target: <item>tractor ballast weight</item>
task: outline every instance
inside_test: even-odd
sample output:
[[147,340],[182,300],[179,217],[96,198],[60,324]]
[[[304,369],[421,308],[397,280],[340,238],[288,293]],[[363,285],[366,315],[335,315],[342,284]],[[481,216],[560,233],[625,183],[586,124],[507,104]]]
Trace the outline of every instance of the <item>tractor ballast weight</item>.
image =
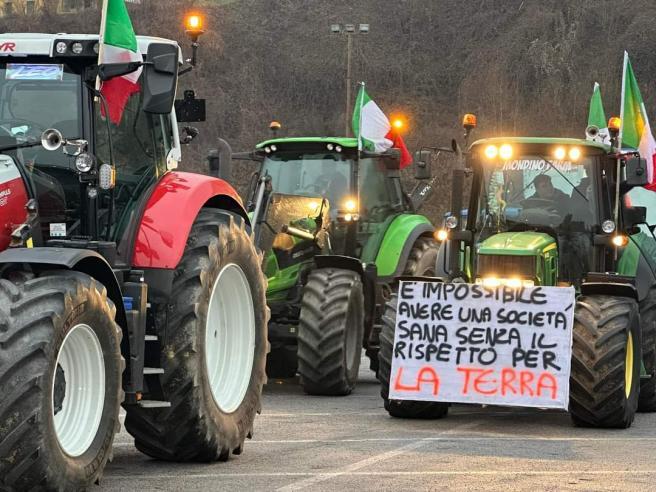
[[[372,369],[376,370],[381,307],[396,287],[394,278],[410,269],[415,273],[432,271],[437,251],[432,238],[433,227],[427,218],[416,214],[400,183],[399,154],[396,148],[384,153],[359,152],[356,138],[299,137],[274,139],[259,144],[253,153],[233,156],[256,161],[260,168],[253,178],[248,200],[254,226],[256,244],[265,252],[264,269],[269,281],[267,296],[272,312],[269,334],[272,349],[268,361],[269,377],[292,377],[298,370],[305,391],[314,394],[349,394],[355,385],[362,346],[370,358]],[[431,176],[424,170],[422,180]]]
[[[489,285],[517,285],[574,286],[577,292],[570,386],[570,413],[576,425],[625,428],[631,425],[636,410],[656,411],[656,239],[653,225],[647,226],[646,211],[656,207],[656,195],[648,192],[635,199],[633,191],[645,184],[645,162],[633,151],[621,151],[611,146],[585,140],[558,138],[508,137],[476,141],[463,155],[461,171],[473,176],[471,195],[465,221],[461,221],[462,213],[445,219],[446,228],[437,234],[443,239],[435,270],[443,281],[456,281]],[[416,418],[442,418],[448,413],[448,403],[389,400],[390,371],[396,316],[395,299],[387,304],[381,340],[379,381],[386,409],[392,416]],[[461,211],[462,180],[456,180],[452,195],[452,210]]]
[[[140,451],[158,459],[192,461],[224,460],[242,451],[245,439],[251,436],[264,382],[267,341],[266,281],[261,270],[261,259],[251,239],[250,221],[237,192],[224,181],[213,177],[176,171],[184,144],[192,140],[198,131],[187,127],[185,140],[181,142],[174,104],[178,74],[185,72],[181,50],[176,41],[138,36],[137,41],[145,62],[97,66],[98,35],[2,34],[2,41],[14,47],[0,59],[0,234],[0,388],[7,396],[0,403],[0,489],[83,490],[99,480],[110,456],[115,433],[119,428],[119,406],[126,408],[125,426]],[[142,66],[141,90],[129,96],[121,114],[116,114],[95,86],[97,76],[104,82]],[[175,105],[181,115],[198,122],[205,105],[189,91]]]

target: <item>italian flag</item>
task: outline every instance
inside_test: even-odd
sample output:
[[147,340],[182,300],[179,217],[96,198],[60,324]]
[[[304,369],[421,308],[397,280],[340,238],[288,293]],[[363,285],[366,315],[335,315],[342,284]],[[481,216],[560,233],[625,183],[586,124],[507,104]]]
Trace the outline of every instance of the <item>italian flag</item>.
[[[100,36],[99,65],[118,63],[143,62],[143,57],[139,51],[136,36],[124,0],[104,0],[103,7]],[[107,101],[109,112],[110,121],[116,125],[120,124],[125,106],[131,95],[140,90],[139,80],[142,70],[140,68],[134,72],[102,82],[100,89]]]
[[588,137],[588,140],[592,140],[608,144],[610,144],[610,135],[607,126],[607,122],[602,100],[600,89],[600,85],[596,82],[595,82],[592,96],[590,102],[588,121],[588,126],[595,126],[599,129],[599,133],[597,137],[593,138]]
[[403,169],[412,163],[412,158],[400,134],[394,131],[389,120],[376,103],[370,98],[362,84],[358,93],[355,104],[352,121],[352,125],[354,134],[358,140],[358,144],[359,150],[365,149],[374,152],[384,152],[392,147],[397,148],[401,151],[400,169]]
[[645,106],[627,53],[625,51],[622,87],[621,118],[622,123],[619,136],[620,148],[626,147],[637,149],[642,157],[647,160],[648,179],[649,183],[645,188],[656,192],[656,142],[653,137],[647,116]]

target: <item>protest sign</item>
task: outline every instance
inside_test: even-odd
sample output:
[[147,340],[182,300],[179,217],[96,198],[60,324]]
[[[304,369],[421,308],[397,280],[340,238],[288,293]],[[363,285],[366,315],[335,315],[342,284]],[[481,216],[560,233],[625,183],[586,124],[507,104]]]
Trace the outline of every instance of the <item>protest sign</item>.
[[567,409],[568,399],[575,297],[574,288],[552,287],[511,288],[507,286],[489,287],[479,285],[416,281],[402,281],[399,290],[389,394],[389,399],[471,403]]

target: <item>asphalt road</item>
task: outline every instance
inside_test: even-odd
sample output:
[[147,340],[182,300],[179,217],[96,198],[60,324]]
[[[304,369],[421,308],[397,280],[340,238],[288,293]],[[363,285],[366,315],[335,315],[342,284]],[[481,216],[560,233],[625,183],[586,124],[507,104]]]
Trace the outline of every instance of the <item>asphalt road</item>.
[[446,419],[435,421],[417,421],[393,419],[384,412],[377,382],[363,359],[360,382],[351,396],[335,398],[305,396],[295,380],[271,381],[265,388],[263,412],[256,420],[254,439],[246,443],[244,453],[225,463],[205,464],[175,464],[149,459],[134,448],[130,436],[124,432],[117,436],[114,447],[114,460],[107,468],[99,490],[214,490],[398,490],[402,489],[423,490],[647,490],[656,490],[656,414],[639,414],[631,429],[609,431],[574,428],[566,413],[494,407],[455,406]]

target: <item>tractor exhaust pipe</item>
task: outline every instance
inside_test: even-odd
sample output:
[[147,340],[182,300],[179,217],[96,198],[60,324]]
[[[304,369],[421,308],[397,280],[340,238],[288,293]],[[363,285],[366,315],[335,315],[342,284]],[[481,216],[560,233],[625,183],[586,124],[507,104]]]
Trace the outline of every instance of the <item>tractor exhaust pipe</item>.
[[209,150],[207,159],[208,161],[210,175],[223,180],[230,182],[232,177],[232,151],[230,146],[227,141],[219,138],[217,148]]

